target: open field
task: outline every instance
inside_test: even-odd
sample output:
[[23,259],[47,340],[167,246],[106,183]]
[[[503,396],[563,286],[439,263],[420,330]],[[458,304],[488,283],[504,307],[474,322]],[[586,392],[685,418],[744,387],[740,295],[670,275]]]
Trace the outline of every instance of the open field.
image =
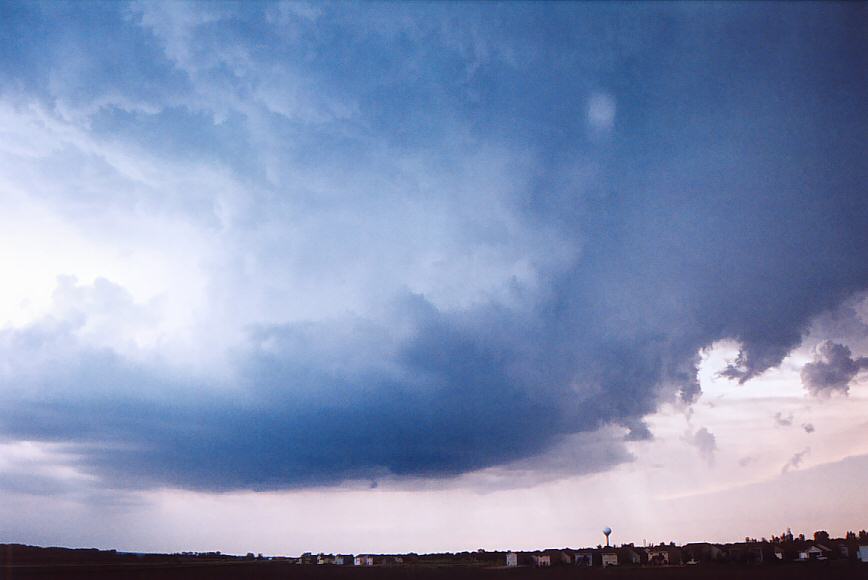
[[816,579],[868,579],[868,566],[844,562],[826,563],[821,565],[789,564],[762,566],[701,566],[662,568],[630,568],[580,569],[569,567],[545,569],[522,568],[514,569],[492,569],[465,567],[440,567],[364,568],[321,566],[300,566],[284,562],[205,562],[201,563],[157,563],[4,566],[0,571],[0,580],[57,579],[84,580],[118,579],[131,580],[270,580],[274,579],[351,580],[385,579],[390,580],[416,579],[421,580],[476,578],[491,580],[518,580],[522,579],[555,580],[575,579],[646,580],[661,580],[699,578],[710,580],[751,579],[811,580]]

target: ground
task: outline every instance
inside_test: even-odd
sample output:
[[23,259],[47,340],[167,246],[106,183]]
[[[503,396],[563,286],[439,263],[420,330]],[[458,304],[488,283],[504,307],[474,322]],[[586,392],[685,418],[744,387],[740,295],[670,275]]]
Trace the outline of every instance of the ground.
[[696,578],[711,580],[754,579],[809,580],[830,579],[868,579],[868,564],[863,565],[840,562],[820,564],[786,564],[763,566],[695,566],[654,569],[641,568],[580,569],[569,567],[542,569],[523,568],[513,569],[490,569],[463,567],[448,567],[360,568],[325,566],[300,566],[282,562],[215,562],[211,563],[172,563],[81,565],[50,565],[4,566],[0,571],[0,580],[66,580],[105,580],[112,579],[135,580],[274,580],[370,580],[382,578],[388,580],[429,580],[475,578],[486,580],[583,580],[674,580]]

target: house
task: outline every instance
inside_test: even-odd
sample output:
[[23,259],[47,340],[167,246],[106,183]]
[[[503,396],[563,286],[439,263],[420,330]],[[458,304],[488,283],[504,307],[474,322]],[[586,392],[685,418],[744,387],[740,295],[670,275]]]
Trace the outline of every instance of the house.
[[636,549],[631,545],[624,545],[616,550],[618,557],[618,561],[620,565],[641,565],[643,562],[643,555],[645,555],[644,551],[640,551]]
[[319,565],[329,565],[335,563],[334,556],[324,554],[320,553],[322,554],[318,554],[316,563]]
[[551,549],[543,551],[545,555],[549,556],[551,566],[569,565],[572,564],[572,559],[566,551],[562,550]]
[[685,544],[682,549],[684,558],[690,561],[698,562],[721,561],[726,559],[726,554],[721,546],[705,542],[698,542]]
[[868,563],[868,545],[861,545],[858,547],[857,556],[859,561],[864,563]]
[[832,551],[829,547],[819,543],[813,543],[800,550],[798,555],[798,559],[803,561],[808,560],[827,560],[829,557]]
[[832,546],[832,544],[827,541],[825,542],[821,542],[815,541],[814,546],[821,550],[824,556],[829,557],[831,556],[834,557],[835,551]]
[[682,551],[678,548],[672,545],[662,545],[646,548],[648,556],[648,563],[652,565],[679,565],[683,562]]
[[368,566],[366,567],[374,566],[374,557],[370,555],[359,555],[354,557],[354,565],[357,566]]
[[354,564],[354,560],[352,555],[336,555],[334,558],[334,564],[339,566],[350,565]]
[[843,559],[848,559],[850,556],[850,547],[844,542],[837,543],[838,556]]
[[619,561],[618,559],[618,555],[613,548],[604,549],[601,555],[601,563],[602,567],[614,566],[618,566]]
[[523,553],[510,552],[506,554],[506,566],[511,567],[526,566],[535,564],[534,558],[530,555]]
[[582,567],[592,567],[594,564],[594,551],[590,549],[583,550],[579,550],[574,553],[573,558],[575,565]]
[[533,556],[534,565],[537,567],[551,567],[551,559],[550,555],[545,553],[535,554]]
[[767,542],[753,542],[743,542],[731,544],[727,546],[727,552],[731,561],[743,563],[752,563],[757,564],[775,561],[781,559],[776,554],[773,546]]

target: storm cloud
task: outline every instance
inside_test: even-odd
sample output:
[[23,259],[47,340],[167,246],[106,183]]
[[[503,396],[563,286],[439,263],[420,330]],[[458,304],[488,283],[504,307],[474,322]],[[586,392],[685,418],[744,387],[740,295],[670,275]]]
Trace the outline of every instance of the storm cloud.
[[853,357],[851,351],[847,346],[829,341],[825,341],[816,346],[813,361],[804,365],[801,372],[802,385],[814,396],[828,396],[834,392],[847,394],[850,384],[861,370],[868,369],[868,357]]
[[[447,478],[495,466],[530,465],[542,472],[586,472],[631,459],[619,439],[605,455],[567,452],[564,445],[591,448],[599,430],[619,430],[628,441],[652,437],[642,419],[665,401],[694,402],[701,394],[697,377],[700,350],[722,339],[738,340],[742,352],[722,374],[742,384],[776,365],[800,343],[812,320],[868,287],[868,209],[864,101],[865,11],[859,6],[728,6],[706,13],[675,6],[646,6],[627,13],[614,6],[498,6],[493,14],[465,5],[458,21],[442,6],[325,6],[303,14],[274,5],[148,4],[92,6],[58,4],[3,6],[0,134],[6,215],[26,215],[42,228],[20,246],[58,242],[19,261],[18,279],[56,261],[57,288],[40,312],[0,330],[0,432],[9,439],[68,443],[82,469],[115,486],[272,489],[412,477]],[[859,363],[844,346],[831,344],[801,374],[809,390],[845,389]],[[705,458],[714,457],[715,437],[703,427],[692,438]],[[25,44],[16,39],[38,24],[44,34]]]

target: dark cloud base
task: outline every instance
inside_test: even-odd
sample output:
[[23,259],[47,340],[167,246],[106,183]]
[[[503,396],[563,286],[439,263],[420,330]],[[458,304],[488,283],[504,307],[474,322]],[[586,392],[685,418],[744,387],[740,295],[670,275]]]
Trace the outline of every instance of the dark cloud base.
[[[486,70],[489,111],[476,117],[460,93],[443,93],[441,107],[485,137],[502,135],[504,119],[519,124],[509,136],[522,142],[528,132],[530,153],[543,161],[539,172],[512,202],[521,219],[558,228],[582,255],[569,269],[542,272],[540,296],[529,309],[493,304],[441,311],[423,296],[404,294],[384,319],[262,327],[250,333],[248,347],[234,354],[242,397],[195,386],[155,368],[126,361],[114,353],[77,346],[73,329],[43,327],[5,331],[0,339],[8,356],[41,356],[50,361],[33,374],[5,375],[0,427],[7,437],[77,442],[85,464],[115,486],[169,485],[200,489],[273,488],[329,484],[380,475],[446,477],[538,455],[566,436],[614,424],[629,428],[631,440],[650,437],[640,421],[665,398],[695,399],[699,393],[696,371],[699,350],[723,338],[741,342],[741,354],[723,374],[742,383],[778,364],[800,341],[811,319],[868,286],[867,115],[865,10],[861,7],[744,7],[686,12],[657,6],[645,12],[639,51],[614,46],[607,70],[594,70],[616,97],[618,114],[613,136],[605,144],[589,148],[582,129],[567,122],[584,87],[569,83],[586,72],[564,55],[562,66]],[[573,54],[570,26],[584,17],[580,7],[535,10],[540,27],[563,32],[530,39],[541,55]],[[600,175],[589,191],[563,179],[576,159],[591,158]],[[828,374],[829,357],[806,370],[807,385],[838,387],[853,370]],[[368,38],[369,47],[343,56],[363,70],[377,54],[388,59],[393,47]],[[450,67],[427,72],[450,87]],[[714,440],[706,430],[704,448],[713,450]],[[428,79],[413,89],[427,95]],[[482,33],[497,34],[482,18]],[[519,103],[513,87],[527,87]],[[21,394],[21,384],[39,395]]]

